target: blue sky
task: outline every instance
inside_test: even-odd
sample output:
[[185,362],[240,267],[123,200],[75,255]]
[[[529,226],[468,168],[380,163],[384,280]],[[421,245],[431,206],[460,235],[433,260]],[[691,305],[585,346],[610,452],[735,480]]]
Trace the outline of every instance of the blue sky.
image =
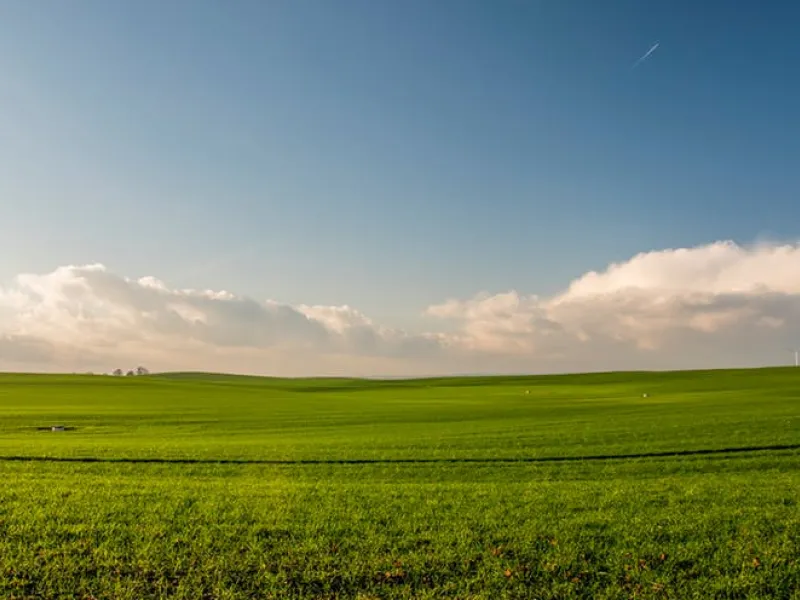
[[[697,246],[717,241],[796,240],[799,233],[800,86],[795,75],[800,54],[800,4],[789,2],[591,1],[359,0],[203,1],[5,0],[0,6],[0,280],[7,282],[19,273],[46,273],[62,265],[99,262],[131,278],[151,274],[176,287],[214,288],[292,304],[351,305],[386,324],[414,329],[425,306],[483,291],[554,294],[585,273],[651,250]],[[660,47],[634,69],[634,62],[658,41]]]

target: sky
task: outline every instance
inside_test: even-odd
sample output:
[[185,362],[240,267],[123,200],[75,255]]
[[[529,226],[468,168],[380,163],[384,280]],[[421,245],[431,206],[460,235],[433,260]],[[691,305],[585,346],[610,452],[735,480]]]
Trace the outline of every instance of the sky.
[[0,370],[101,371],[144,364],[152,370],[207,370],[287,375],[379,376],[753,366],[791,362],[800,340],[800,86],[795,75],[800,56],[800,5],[794,2],[523,0],[365,0],[107,1],[5,0],[0,3]]

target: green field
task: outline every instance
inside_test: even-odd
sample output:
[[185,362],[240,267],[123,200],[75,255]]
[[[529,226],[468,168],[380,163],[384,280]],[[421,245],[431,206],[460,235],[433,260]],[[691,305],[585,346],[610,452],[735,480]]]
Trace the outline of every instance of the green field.
[[[184,598],[188,599],[279,598],[653,598],[800,599],[800,368],[757,370],[384,381],[321,379],[294,380],[189,374],[137,377],[0,375],[0,598]],[[48,431],[56,423],[69,427],[67,432]]]

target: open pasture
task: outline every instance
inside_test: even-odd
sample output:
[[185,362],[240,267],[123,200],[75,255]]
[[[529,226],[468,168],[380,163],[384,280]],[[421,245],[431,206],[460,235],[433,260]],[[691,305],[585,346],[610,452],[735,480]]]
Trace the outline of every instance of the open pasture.
[[[800,599],[800,369],[780,369],[381,381],[334,379],[293,380],[190,374],[138,377],[7,375],[0,377],[0,595],[7,598],[753,598]],[[54,424],[66,425],[67,431],[49,431]]]

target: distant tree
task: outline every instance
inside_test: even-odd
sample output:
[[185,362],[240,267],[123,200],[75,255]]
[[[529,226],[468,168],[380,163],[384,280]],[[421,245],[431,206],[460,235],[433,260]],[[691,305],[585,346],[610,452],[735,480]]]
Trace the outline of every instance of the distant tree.
[[148,369],[142,366],[138,366],[136,369],[136,375],[142,376],[143,375],[148,375],[149,373]]
[[122,376],[123,374],[123,372],[119,367],[112,372],[113,377],[114,376]]
[[129,370],[126,374],[126,376],[135,376],[135,372],[133,370]]

